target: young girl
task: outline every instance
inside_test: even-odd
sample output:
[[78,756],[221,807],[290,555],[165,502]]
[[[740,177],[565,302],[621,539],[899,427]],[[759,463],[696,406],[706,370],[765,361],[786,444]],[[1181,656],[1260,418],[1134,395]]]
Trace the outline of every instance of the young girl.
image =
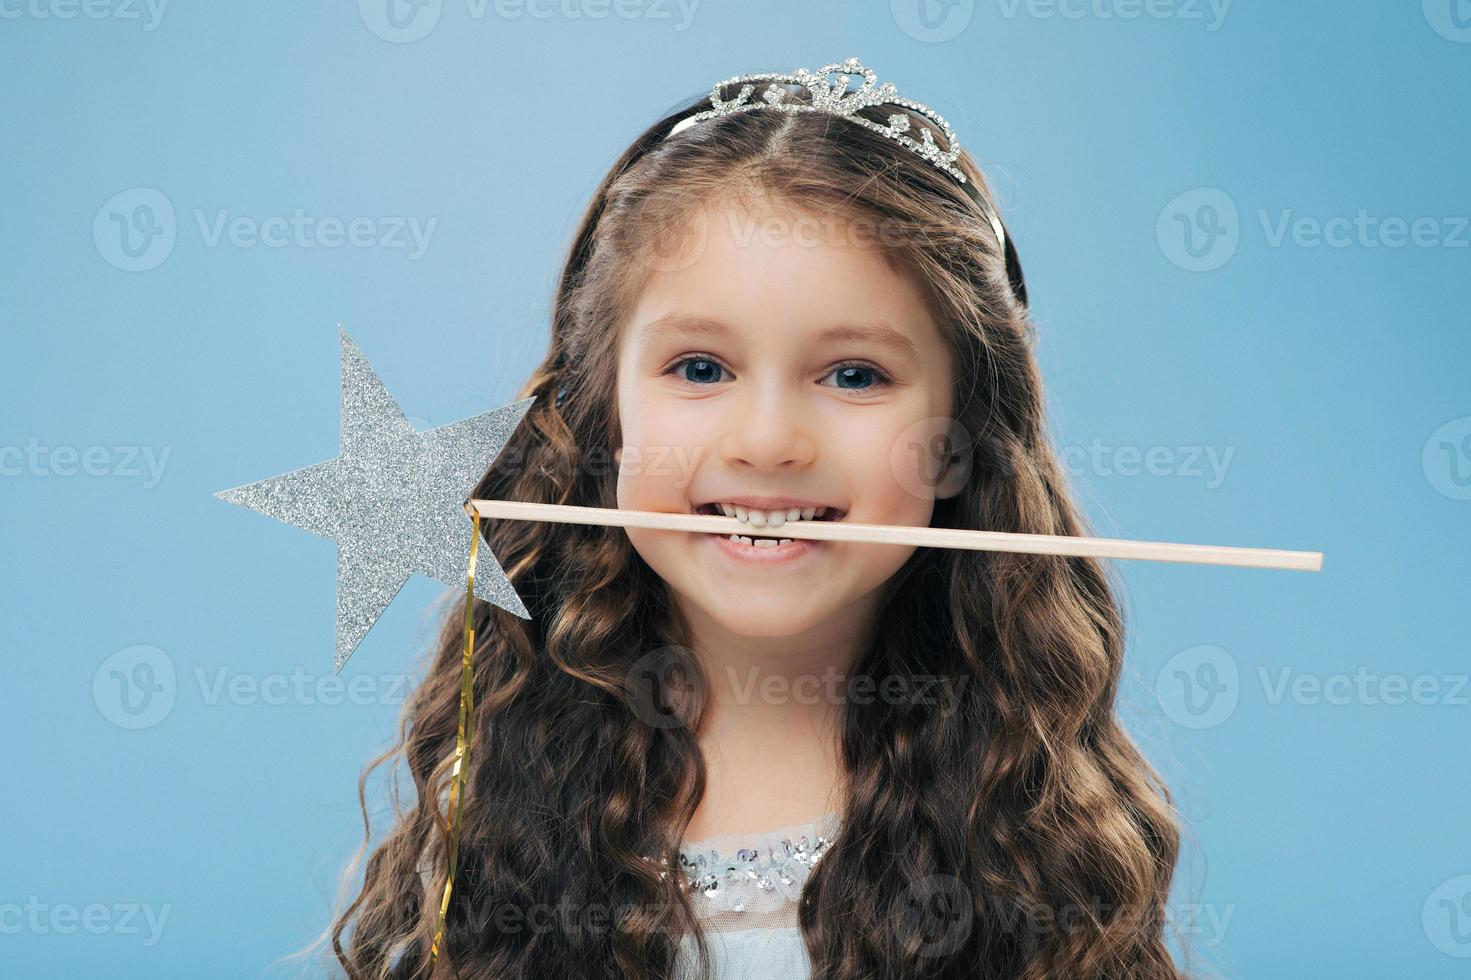
[[[529,621],[477,600],[473,743],[456,878],[434,975],[468,977],[1176,978],[1164,940],[1165,908],[1180,839],[1169,795],[1113,714],[1125,642],[1121,614],[1103,567],[1094,559],[781,538],[783,522],[812,519],[1074,535],[1086,533],[1048,439],[1020,264],[977,166],[932,111],[904,100],[853,60],[786,83],[736,81],[654,123],[604,177],[574,239],[555,299],[550,351],[519,396],[537,398],[474,497],[737,517],[751,532],[739,536],[521,521],[488,521],[484,540],[532,614]],[[426,977],[447,867],[446,811],[458,713],[463,615],[451,607],[428,675],[406,706],[399,744],[370,766],[401,757],[418,797],[371,852],[358,893],[331,930],[336,955],[353,978]]]

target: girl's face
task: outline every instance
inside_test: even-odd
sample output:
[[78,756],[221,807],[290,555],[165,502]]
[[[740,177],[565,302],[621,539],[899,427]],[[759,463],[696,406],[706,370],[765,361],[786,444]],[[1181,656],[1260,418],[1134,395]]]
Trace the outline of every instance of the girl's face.
[[[927,526],[935,499],[958,491],[954,472],[940,474],[928,451],[946,431],[951,405],[952,365],[948,348],[916,289],[873,248],[874,228],[837,225],[766,206],[721,205],[698,210],[675,250],[649,259],[649,280],[619,338],[617,398],[621,435],[617,500],[619,508],[676,513],[709,512],[709,504],[749,503],[759,510],[828,507],[846,522]],[[869,610],[877,603],[878,589],[908,558],[914,547],[796,539],[768,550],[713,534],[626,528],[634,548],[665,582],[688,615],[736,636],[791,637]],[[781,535],[770,525],[752,531]]]

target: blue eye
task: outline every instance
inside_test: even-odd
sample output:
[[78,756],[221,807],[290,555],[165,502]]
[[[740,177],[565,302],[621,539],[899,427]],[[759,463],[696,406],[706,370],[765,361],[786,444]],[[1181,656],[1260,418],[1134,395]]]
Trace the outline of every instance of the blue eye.
[[[697,384],[702,384],[717,380],[719,374],[722,369],[718,363],[710,359],[702,357],[688,357],[676,363],[673,367],[695,366],[698,377],[691,376],[692,372],[688,370],[684,371],[683,380]],[[712,373],[718,376],[715,378],[708,377]]]
[[[840,390],[865,392],[891,384],[891,379],[876,367],[860,362],[849,362],[836,366],[827,377],[837,375],[840,379],[837,386]],[[705,386],[722,380],[724,367],[710,355],[691,355],[680,359],[666,369],[665,374],[677,374],[681,380],[692,385]]]
[[[887,377],[875,367],[859,363],[842,364],[833,370],[841,378],[857,384],[846,387],[846,390],[866,390],[872,386],[881,386],[889,381]],[[869,383],[863,383],[866,376]],[[841,382],[838,387],[845,388]]]

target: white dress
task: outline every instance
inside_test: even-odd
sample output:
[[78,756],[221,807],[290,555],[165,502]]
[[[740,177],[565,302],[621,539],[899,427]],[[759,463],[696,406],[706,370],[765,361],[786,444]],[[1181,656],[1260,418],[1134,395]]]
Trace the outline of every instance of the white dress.
[[[838,811],[832,811],[816,820],[753,834],[732,834],[685,842],[680,849],[680,873],[690,890],[691,901],[700,918],[710,954],[711,980],[809,980],[811,965],[797,923],[797,905],[806,876],[829,847],[839,825]],[[693,936],[683,937],[679,975],[684,979],[696,977],[697,953]]]

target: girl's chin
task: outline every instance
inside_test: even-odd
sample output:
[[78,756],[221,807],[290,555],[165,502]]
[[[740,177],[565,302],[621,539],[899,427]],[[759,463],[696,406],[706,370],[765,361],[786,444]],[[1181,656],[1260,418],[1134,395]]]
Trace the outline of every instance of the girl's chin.
[[828,615],[824,611],[779,600],[765,602],[758,600],[749,603],[735,594],[720,598],[703,597],[698,600],[702,618],[718,631],[731,637],[747,640],[781,642],[810,632],[819,628]]

